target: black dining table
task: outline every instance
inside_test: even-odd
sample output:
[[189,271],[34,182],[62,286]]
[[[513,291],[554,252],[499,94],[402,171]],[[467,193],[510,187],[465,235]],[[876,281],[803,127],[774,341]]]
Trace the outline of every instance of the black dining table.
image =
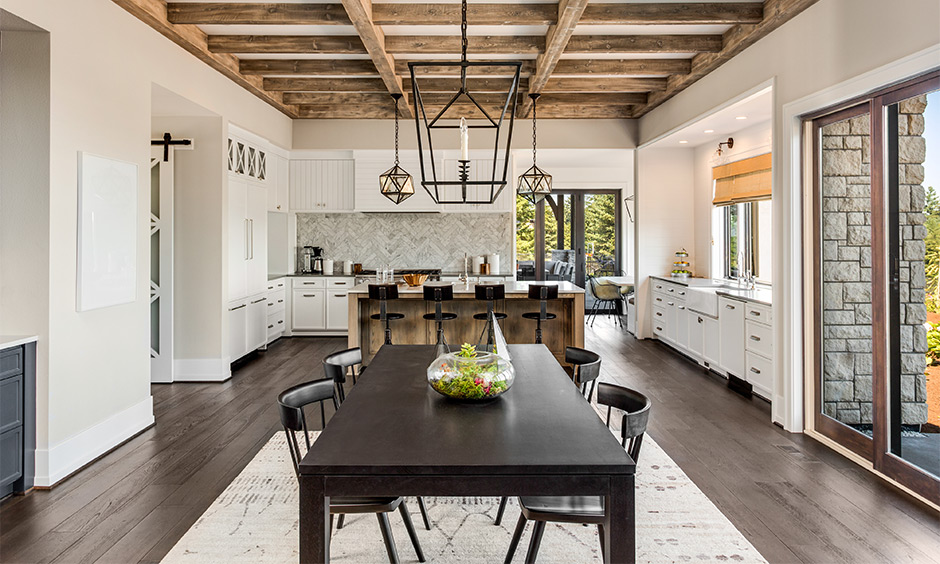
[[443,397],[428,386],[426,370],[435,357],[434,345],[384,345],[300,464],[300,562],[327,563],[330,557],[330,496],[472,496],[599,495],[605,498],[608,520],[604,529],[605,563],[635,563],[635,464],[571,381],[547,347],[540,344],[508,345],[517,378],[509,391],[487,404],[465,404]]

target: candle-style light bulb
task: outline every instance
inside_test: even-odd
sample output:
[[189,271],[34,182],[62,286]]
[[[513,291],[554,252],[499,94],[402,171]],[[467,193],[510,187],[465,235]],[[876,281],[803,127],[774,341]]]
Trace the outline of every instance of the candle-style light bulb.
[[469,161],[469,129],[465,117],[460,117],[460,141],[461,145],[460,154],[460,160]]

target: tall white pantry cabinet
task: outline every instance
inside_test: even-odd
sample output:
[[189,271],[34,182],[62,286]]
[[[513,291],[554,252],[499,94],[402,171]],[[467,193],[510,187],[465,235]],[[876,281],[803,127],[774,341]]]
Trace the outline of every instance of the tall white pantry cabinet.
[[228,298],[227,313],[229,329],[229,360],[234,361],[267,344],[267,251],[268,169],[269,163],[274,163],[265,150],[233,136],[229,141],[227,198],[228,252]]

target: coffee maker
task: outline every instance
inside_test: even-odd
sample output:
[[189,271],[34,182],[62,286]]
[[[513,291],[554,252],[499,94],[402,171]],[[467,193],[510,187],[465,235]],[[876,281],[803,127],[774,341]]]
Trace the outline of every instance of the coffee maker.
[[313,273],[313,269],[314,247],[310,246],[304,246],[301,253],[300,262],[300,272],[303,274],[308,274]]
[[318,247],[311,247],[313,255],[311,261],[312,272],[315,274],[322,274],[323,270],[323,265],[322,248]]

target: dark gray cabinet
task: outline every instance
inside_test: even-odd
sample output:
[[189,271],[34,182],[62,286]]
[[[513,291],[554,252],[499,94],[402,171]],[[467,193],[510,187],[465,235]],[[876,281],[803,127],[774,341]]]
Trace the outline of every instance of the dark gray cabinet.
[[35,342],[0,350],[0,498],[16,492],[25,492],[33,486],[35,451]]

